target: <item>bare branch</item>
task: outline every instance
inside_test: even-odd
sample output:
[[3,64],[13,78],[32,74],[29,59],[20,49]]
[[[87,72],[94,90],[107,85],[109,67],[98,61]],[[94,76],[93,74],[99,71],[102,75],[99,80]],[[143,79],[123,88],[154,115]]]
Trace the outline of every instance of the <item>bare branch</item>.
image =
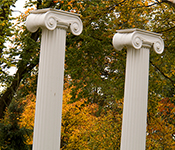
[[165,3],[167,3],[168,4],[174,8],[175,8],[175,0],[163,0],[160,2]]
[[150,61],[151,65],[159,72],[167,79],[171,82],[172,85],[175,89],[175,81],[170,78],[166,75],[165,74],[162,70],[155,65],[152,61]]

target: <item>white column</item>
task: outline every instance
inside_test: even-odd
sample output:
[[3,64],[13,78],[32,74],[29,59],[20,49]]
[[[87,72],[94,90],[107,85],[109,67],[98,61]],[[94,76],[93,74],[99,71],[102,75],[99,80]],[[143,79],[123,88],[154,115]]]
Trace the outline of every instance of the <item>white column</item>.
[[127,48],[127,54],[126,69],[125,82],[124,101],[123,116],[122,127],[121,146],[120,150],[145,150],[146,138],[147,113],[148,92],[149,62],[149,57],[150,49],[154,49],[158,54],[162,53],[164,49],[164,43],[159,34],[143,30],[137,29],[127,29],[125,30],[118,30],[116,34],[114,35],[113,40],[113,44],[116,50],[122,50],[125,45]]
[[42,29],[41,48],[40,52],[39,71],[37,89],[36,107],[34,129],[33,150],[59,150],[60,148],[61,126],[62,104],[64,73],[65,46],[66,44],[66,32],[67,30],[71,31],[74,35],[79,35],[82,31],[82,23],[77,14],[67,12],[53,9],[45,9],[33,11],[27,18],[26,25],[29,31],[33,32],[37,31],[40,26]]

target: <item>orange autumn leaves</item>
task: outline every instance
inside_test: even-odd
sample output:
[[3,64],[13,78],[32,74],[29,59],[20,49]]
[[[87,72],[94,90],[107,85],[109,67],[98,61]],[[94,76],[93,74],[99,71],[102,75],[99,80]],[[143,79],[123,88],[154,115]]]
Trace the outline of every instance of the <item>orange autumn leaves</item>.
[[157,107],[154,109],[157,109],[157,114],[150,113],[148,116],[148,120],[147,133],[147,149],[151,150],[152,149],[166,149],[168,150],[175,149],[175,141],[173,137],[174,132],[175,116],[175,106],[173,102],[168,98],[165,98],[160,101],[159,100]]
[[[96,104],[88,103],[86,99],[81,99],[75,102],[71,102],[71,94],[70,96],[71,89],[67,83],[65,83],[65,88],[63,94],[62,124],[61,133],[61,148],[69,150],[70,149],[87,149],[85,150],[98,149],[102,150],[111,149],[120,149],[121,128],[122,118],[123,100],[117,100],[111,109],[104,108],[99,112],[100,107]],[[174,149],[174,141],[172,137],[173,129],[174,129],[173,122],[169,122],[168,119],[173,120],[174,117],[173,113],[175,108],[173,103],[169,99],[165,98],[160,101],[157,106],[157,115],[149,114],[148,117],[150,117],[147,128],[147,149],[161,149],[163,145],[165,149],[166,148]],[[20,122],[20,126],[30,129],[34,128],[34,122],[35,100],[35,96],[32,92],[23,101],[27,104],[21,117]],[[32,134],[28,139],[28,144],[32,144]]]
[[[35,100],[36,98],[34,94],[32,93],[26,96],[26,99],[23,100],[24,103],[26,103],[26,105],[20,119],[19,125],[20,123],[20,127],[24,127],[28,129],[31,129],[32,130],[34,126],[34,122],[35,110]],[[33,135],[31,135],[31,136],[27,138],[27,140],[28,144],[32,144],[33,142],[32,143],[33,139]]]
[[[86,146],[86,140],[84,136],[85,132],[90,129],[93,125],[96,119],[95,115],[94,115],[97,109],[97,105],[88,103],[86,99],[82,99],[78,101],[71,103],[70,104],[71,96],[70,94],[71,90],[70,88],[65,88],[63,95],[63,103],[62,116],[62,120],[61,145],[63,149],[79,149],[79,147],[84,146],[82,147]],[[67,83],[66,86],[68,85]]]
[[[71,96],[70,94],[71,90],[72,89],[68,88],[68,84],[65,84],[65,88],[66,87],[63,94],[63,100],[62,119],[62,143],[65,143],[66,140],[66,147],[70,147],[75,146],[74,143],[78,141],[81,143],[81,140],[77,137],[80,137],[84,129],[90,128],[90,127],[95,119],[94,114],[97,109],[97,105],[93,104],[86,104],[86,99],[82,99],[79,101],[73,103],[69,103],[70,101]],[[34,94],[32,93],[28,95],[24,101],[24,102],[28,103],[27,104],[24,109],[24,111],[21,117],[20,121],[20,125],[21,127],[25,127],[29,129],[32,129],[34,126],[34,122],[35,104],[35,100],[36,98]],[[32,144],[32,134],[28,140],[28,144]],[[61,145],[64,147],[64,144]]]
[[[98,147],[102,149],[106,149],[110,146],[112,148],[119,147],[120,143],[121,123],[122,118],[121,116],[121,112],[115,110],[115,112],[111,110],[107,109],[102,109],[99,115],[99,107],[97,104],[93,104],[89,103],[86,99],[81,99],[78,101],[71,103],[71,97],[70,93],[72,88],[68,88],[69,84],[65,83],[65,88],[63,94],[63,103],[62,116],[61,139],[61,149],[82,149],[91,150],[93,146],[95,148],[98,144]],[[34,126],[35,99],[35,95],[32,93],[27,96],[25,100],[23,100],[26,105],[23,114],[21,115],[20,124],[21,128],[24,127],[31,130]],[[118,109],[122,110],[122,100],[115,103],[120,107]],[[29,145],[32,144],[32,136],[31,134],[27,141]]]

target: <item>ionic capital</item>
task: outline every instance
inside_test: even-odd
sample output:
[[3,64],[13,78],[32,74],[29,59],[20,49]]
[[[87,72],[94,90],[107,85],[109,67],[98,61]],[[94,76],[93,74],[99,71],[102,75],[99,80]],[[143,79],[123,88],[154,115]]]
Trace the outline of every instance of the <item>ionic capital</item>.
[[153,48],[156,53],[161,54],[164,50],[164,43],[161,37],[160,36],[162,35],[152,32],[150,32],[148,31],[135,28],[136,29],[129,29],[121,30],[117,30],[117,33],[114,35],[113,40],[113,45],[116,50],[122,50],[124,46],[128,47],[132,47],[136,49],[139,49],[143,47],[149,47]]
[[80,35],[83,29],[83,25],[81,19],[79,18],[79,14],[77,14],[60,10],[52,9],[43,9],[39,10],[31,11],[31,14],[27,17],[26,24],[27,29],[31,32],[36,32],[40,26],[42,28],[46,28],[49,30],[53,30],[58,27],[58,28],[62,28],[67,30],[71,32],[75,35]]

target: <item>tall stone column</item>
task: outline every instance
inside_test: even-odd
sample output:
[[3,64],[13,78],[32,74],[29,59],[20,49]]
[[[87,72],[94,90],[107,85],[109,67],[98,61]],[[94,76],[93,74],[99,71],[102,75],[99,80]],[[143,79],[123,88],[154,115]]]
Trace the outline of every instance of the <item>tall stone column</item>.
[[65,55],[66,35],[66,31],[70,31],[75,35],[81,34],[83,26],[78,14],[52,9],[42,9],[40,10],[32,11],[30,15],[27,18],[26,25],[27,29],[31,32],[36,32],[40,26],[42,28],[41,47],[40,53],[39,68],[38,82],[37,86],[36,109],[35,116],[34,129],[33,150],[59,150],[60,148],[61,125],[62,107],[63,86],[64,76],[64,65]]
[[145,150],[146,138],[147,113],[148,92],[149,62],[149,57],[150,49],[154,49],[156,53],[161,54],[164,49],[164,43],[159,34],[143,30],[137,29],[128,29],[124,30],[118,30],[116,34],[114,35],[113,40],[113,45],[116,50],[122,50],[125,45],[127,49],[126,71],[125,78],[124,103],[123,114],[122,127],[121,146],[121,150]]

